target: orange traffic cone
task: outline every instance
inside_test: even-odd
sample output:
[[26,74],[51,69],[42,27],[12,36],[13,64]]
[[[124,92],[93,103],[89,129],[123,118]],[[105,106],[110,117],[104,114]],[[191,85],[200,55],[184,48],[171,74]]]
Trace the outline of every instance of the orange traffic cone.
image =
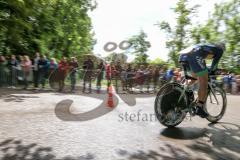
[[108,95],[108,102],[107,100],[108,107],[113,108],[114,106],[113,99],[113,95],[112,86],[109,86]]

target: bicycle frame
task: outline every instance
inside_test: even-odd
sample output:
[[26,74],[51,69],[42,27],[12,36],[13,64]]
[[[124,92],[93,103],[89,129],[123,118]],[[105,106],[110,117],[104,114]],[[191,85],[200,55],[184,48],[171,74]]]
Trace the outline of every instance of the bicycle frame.
[[[183,63],[182,64],[184,71],[184,79],[179,83],[182,87],[183,85],[183,91],[182,89],[181,94],[178,100],[178,104],[181,101],[185,94],[187,90],[192,90],[191,87],[191,86],[196,83],[190,84],[188,80],[197,80],[196,78],[189,76],[187,72],[188,70],[187,63],[185,62]],[[208,88],[207,96],[211,97],[210,98],[210,102],[213,103],[213,99],[211,95],[211,93],[219,106],[219,102],[214,92],[213,85],[211,80],[211,76],[209,76],[208,79],[208,86],[207,90]],[[187,105],[189,106],[188,109],[190,113],[192,106],[193,101],[189,104]]]

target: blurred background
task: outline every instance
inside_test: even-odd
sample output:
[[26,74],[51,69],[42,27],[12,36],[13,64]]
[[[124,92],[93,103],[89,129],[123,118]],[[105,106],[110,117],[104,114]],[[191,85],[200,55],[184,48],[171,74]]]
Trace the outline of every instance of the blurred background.
[[[26,0],[10,0],[6,1],[0,0],[0,7],[0,85],[7,87],[14,87],[22,83],[25,87],[33,84],[34,88],[38,88],[38,83],[43,85],[55,80],[58,84],[61,78],[64,82],[68,79],[70,85],[71,75],[74,85],[80,83],[84,86],[84,75],[91,73],[86,70],[92,70],[93,72],[89,78],[94,81],[101,79],[108,79],[107,67],[105,65],[113,62],[111,74],[118,77],[123,86],[124,80],[131,87],[137,80],[139,85],[151,83],[154,89],[161,79],[169,80],[163,77],[177,77],[181,71],[178,61],[178,52],[191,45],[199,43],[211,43],[226,42],[226,50],[219,64],[221,71],[221,75],[217,79],[223,86],[225,82],[229,89],[234,85],[234,93],[239,92],[240,56],[240,2],[236,0],[220,1],[191,1],[183,0],[166,2],[161,0],[157,1],[154,0],[137,2],[117,1],[115,6],[112,1],[95,0],[34,0],[30,1]],[[103,49],[105,44],[112,41],[116,44],[116,49],[112,51],[107,51]],[[124,50],[119,47],[121,41],[126,40],[132,44],[130,48]],[[92,62],[86,62],[90,58]],[[138,81],[139,77],[145,77]],[[160,39],[154,38],[153,34]]]

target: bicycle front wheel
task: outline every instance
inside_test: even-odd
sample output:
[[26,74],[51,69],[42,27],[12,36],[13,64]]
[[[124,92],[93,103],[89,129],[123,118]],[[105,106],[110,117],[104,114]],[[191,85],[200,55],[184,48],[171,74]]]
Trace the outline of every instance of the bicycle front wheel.
[[205,108],[209,115],[206,119],[210,122],[215,123],[219,121],[223,116],[226,110],[227,102],[226,94],[224,90],[222,88],[216,87],[209,91],[209,92],[206,103]]
[[[155,102],[154,108],[155,110],[155,114],[160,123],[164,125],[164,126],[171,127],[177,126],[179,124],[183,121],[186,115],[186,113],[182,111],[187,107],[187,97],[184,92],[182,86],[176,83],[167,83],[160,89],[156,97]],[[182,93],[183,95],[181,99],[181,97]]]

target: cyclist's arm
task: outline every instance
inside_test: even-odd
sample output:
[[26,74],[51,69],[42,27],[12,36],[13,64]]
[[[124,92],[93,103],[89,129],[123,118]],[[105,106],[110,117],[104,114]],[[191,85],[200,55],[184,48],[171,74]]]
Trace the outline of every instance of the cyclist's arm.
[[217,69],[218,63],[220,60],[222,56],[223,52],[223,50],[213,45],[204,45],[206,46],[202,46],[202,49],[207,53],[213,56],[213,60],[211,66],[210,71],[215,71]]
[[222,56],[223,52],[224,51],[220,50],[218,52],[217,51],[213,57],[213,59],[210,70],[212,71],[216,71],[218,64]]

